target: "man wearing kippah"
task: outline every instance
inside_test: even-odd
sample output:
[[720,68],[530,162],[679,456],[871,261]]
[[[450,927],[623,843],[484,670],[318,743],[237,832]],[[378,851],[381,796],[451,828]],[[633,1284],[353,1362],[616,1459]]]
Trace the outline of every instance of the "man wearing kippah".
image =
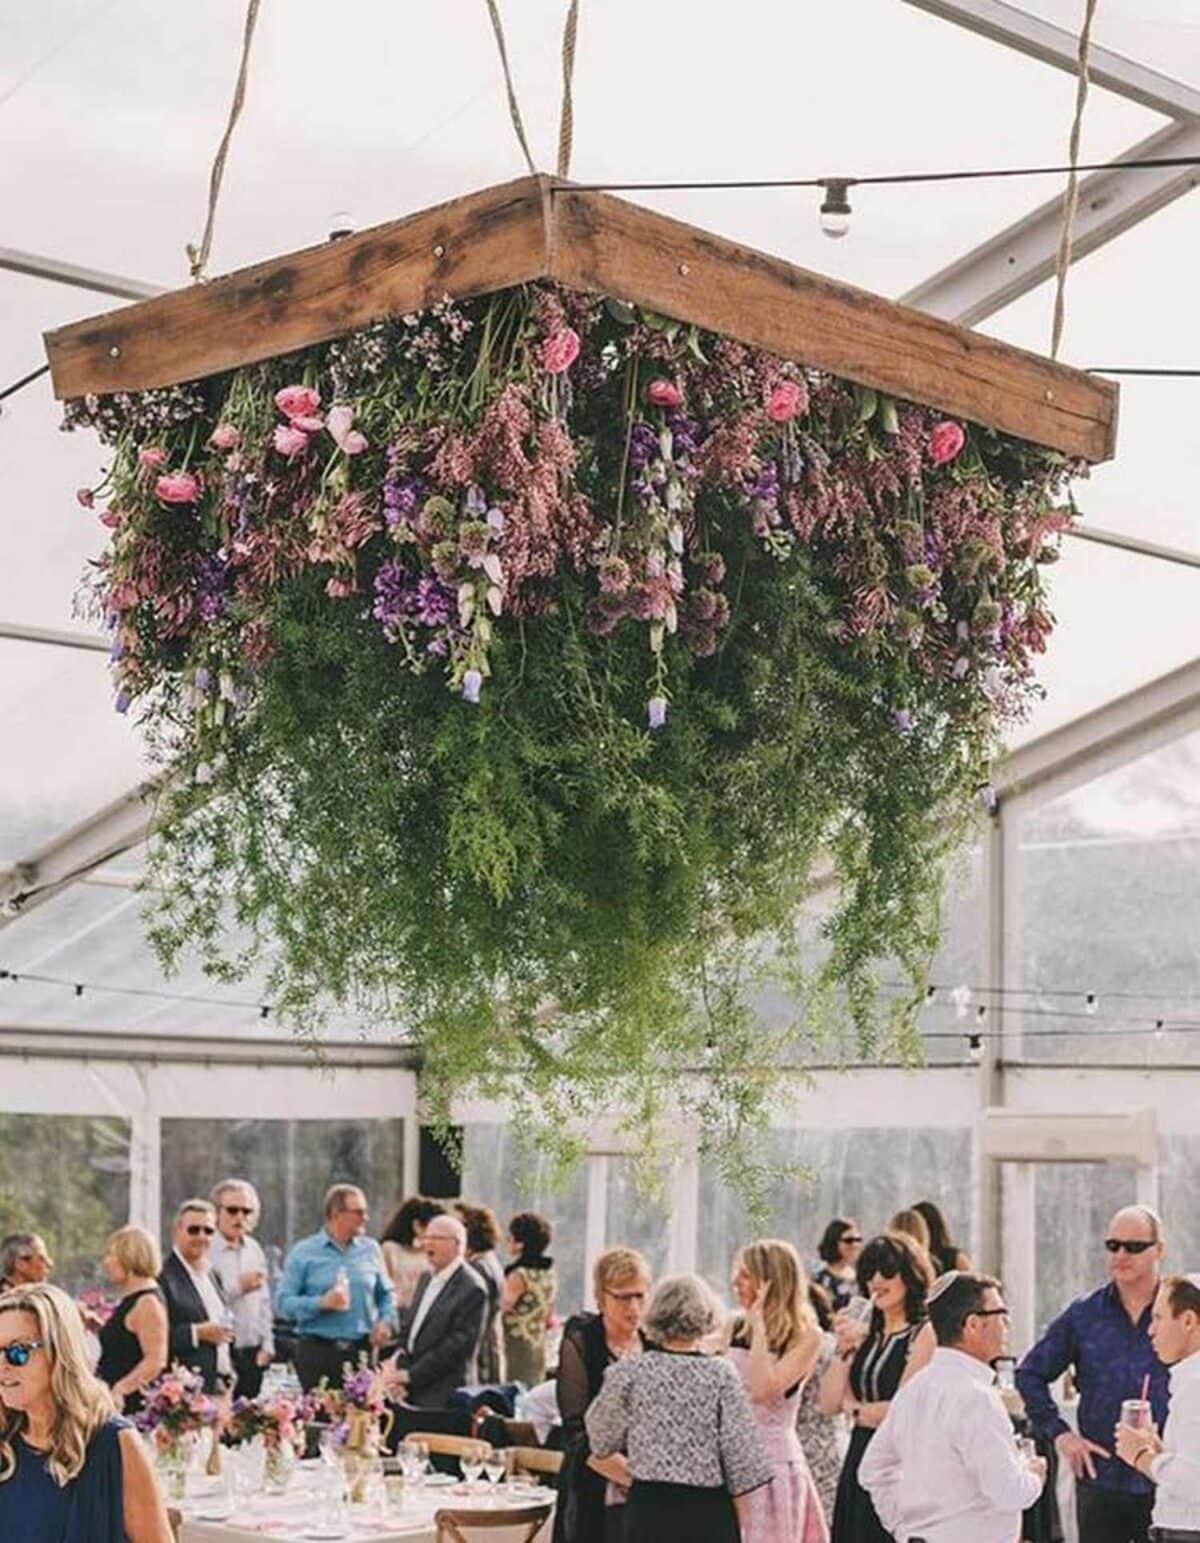
[[1170,1414],[1160,1437],[1154,1430],[1119,1424],[1115,1432],[1116,1451],[1123,1461],[1156,1485],[1150,1537],[1157,1543],[1200,1543],[1200,1274],[1167,1277],[1162,1281],[1154,1303],[1150,1334],[1158,1358],[1170,1368]]
[[929,1364],[898,1390],[886,1417],[862,1459],[858,1478],[871,1497],[881,1523],[899,1543],[1009,1543],[1019,1535],[1022,1512],[1036,1501],[1047,1475],[1044,1459],[1021,1457],[991,1366],[1005,1351],[1008,1314],[996,1279],[967,1272],[950,1271],[934,1282],[926,1301],[938,1346]]
[[[1036,1432],[1055,1443],[1060,1459],[1074,1471],[1080,1543],[1147,1543],[1154,1488],[1144,1473],[1135,1472],[1112,1453],[1112,1431],[1120,1416],[1123,1402],[1148,1396],[1154,1419],[1161,1430],[1167,1416],[1168,1394],[1166,1369],[1155,1355],[1148,1331],[1165,1247],[1161,1221],[1151,1208],[1135,1205],[1121,1209],[1111,1220],[1104,1241],[1110,1279],[1104,1287],[1071,1303],[1049,1326],[1017,1368],[1016,1385]],[[1049,1387],[1071,1366],[1079,1390],[1078,1429],[1073,1431],[1055,1402]]]

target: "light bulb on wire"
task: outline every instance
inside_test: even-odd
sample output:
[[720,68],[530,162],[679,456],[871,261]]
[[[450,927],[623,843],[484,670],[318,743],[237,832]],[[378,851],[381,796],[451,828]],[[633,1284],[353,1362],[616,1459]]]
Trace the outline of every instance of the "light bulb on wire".
[[1099,1005],[1099,1001],[1096,993],[1089,991],[1085,997],[1085,1011],[1088,1016],[1094,1016],[1098,1013]]
[[977,1062],[982,1060],[984,1051],[982,1035],[977,1033],[973,1033],[968,1036],[968,1055],[972,1061]]
[[852,210],[848,198],[848,179],[827,178],[819,182],[825,193],[819,212],[820,229],[831,239],[839,239],[848,234]]
[[356,233],[357,224],[351,212],[347,210],[341,209],[333,212],[329,217],[328,240],[335,241]]

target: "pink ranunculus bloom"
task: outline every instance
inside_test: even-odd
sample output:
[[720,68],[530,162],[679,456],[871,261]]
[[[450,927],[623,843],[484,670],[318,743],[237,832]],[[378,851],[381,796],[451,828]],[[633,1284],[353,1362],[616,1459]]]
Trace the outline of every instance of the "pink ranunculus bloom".
[[290,459],[307,448],[309,441],[308,435],[290,423],[278,425],[274,431],[273,442],[275,450]]
[[113,529],[117,528],[121,522],[122,516],[121,512],[117,509],[113,508],[109,508],[99,516],[100,523],[108,528]]
[[333,439],[340,445],[352,427],[354,416],[353,409],[343,404],[339,404],[331,408],[326,416],[326,426]]
[[576,331],[568,326],[564,326],[555,331],[542,342],[539,351],[540,360],[544,369],[551,374],[563,373],[574,363],[579,354],[581,345],[579,336]]
[[807,404],[807,394],[799,383],[789,380],[785,380],[776,385],[770,393],[766,403],[766,411],[768,418],[777,423],[787,422],[799,415]]
[[347,598],[355,593],[356,586],[352,580],[337,576],[333,576],[327,580],[325,587],[326,594],[331,598]]
[[931,431],[929,438],[929,454],[934,465],[942,465],[955,459],[962,449],[965,442],[965,433],[959,424],[951,420],[943,420],[936,424]]
[[193,504],[200,495],[200,481],[194,474],[186,472],[164,474],[158,477],[155,483],[155,494],[162,502],[170,504]]
[[646,396],[649,403],[655,406],[673,408],[680,406],[682,402],[682,393],[675,383],[663,377],[658,377],[650,381],[646,389]]
[[82,487],[76,491],[76,499],[80,506],[86,509],[94,508],[95,498],[92,488]]
[[291,426],[309,434],[318,433],[325,427],[325,422],[320,415],[298,415],[290,419]]
[[223,422],[218,424],[210,437],[209,443],[213,448],[223,451],[234,451],[241,443],[241,434],[233,424]]
[[368,441],[362,433],[356,430],[350,430],[341,442],[341,448],[347,456],[353,456],[361,453],[368,448]]
[[275,403],[279,410],[290,419],[300,416],[311,416],[315,414],[320,404],[320,394],[313,388],[297,384],[282,388],[275,394]]
[[138,461],[141,466],[151,468],[157,468],[163,466],[168,458],[165,450],[159,447],[144,447],[138,451]]

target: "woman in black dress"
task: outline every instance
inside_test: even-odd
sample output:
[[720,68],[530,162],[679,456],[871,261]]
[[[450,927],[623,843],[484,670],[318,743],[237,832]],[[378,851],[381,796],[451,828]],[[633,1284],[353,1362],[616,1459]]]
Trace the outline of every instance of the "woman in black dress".
[[598,1257],[592,1278],[599,1312],[576,1315],[565,1325],[557,1372],[557,1393],[564,1438],[564,1455],[554,1519],[553,1543],[621,1543],[629,1478],[627,1460],[620,1453],[606,1459],[593,1458],[585,1422],[586,1412],[600,1391],[606,1369],[618,1359],[640,1354],[644,1346],[639,1330],[650,1292],[650,1273],[644,1257],[630,1248],[614,1248]]
[[103,1265],[110,1278],[121,1290],[121,1300],[99,1334],[101,1355],[95,1374],[108,1386],[118,1409],[132,1414],[142,1407],[141,1389],[156,1378],[167,1366],[168,1322],[165,1301],[155,1279],[162,1268],[158,1246],[150,1234],[134,1224],[117,1230],[108,1240]]
[[821,1262],[811,1279],[826,1292],[835,1311],[845,1307],[857,1293],[856,1270],[857,1261],[862,1251],[863,1239],[858,1223],[852,1219],[836,1217],[827,1225],[817,1249]]
[[955,1270],[969,1271],[971,1267],[970,1257],[952,1240],[944,1215],[933,1201],[917,1201],[912,1208],[923,1217],[928,1228],[930,1239],[929,1251],[935,1268],[939,1274]]
[[827,1414],[848,1413],[853,1425],[851,1440],[839,1482],[832,1527],[832,1543],[894,1543],[879,1521],[869,1494],[859,1485],[858,1472],[862,1457],[901,1383],[927,1363],[935,1348],[934,1336],[926,1320],[925,1298],[935,1275],[927,1255],[908,1235],[888,1233],[870,1240],[858,1260],[857,1277],[861,1293],[871,1301],[869,1323],[857,1318],[853,1312],[845,1309],[836,1316],[837,1353],[821,1381],[821,1408]]

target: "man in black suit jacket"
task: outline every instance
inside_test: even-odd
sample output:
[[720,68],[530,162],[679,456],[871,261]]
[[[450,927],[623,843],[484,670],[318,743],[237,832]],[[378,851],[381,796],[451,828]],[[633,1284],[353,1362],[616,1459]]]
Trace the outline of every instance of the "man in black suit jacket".
[[459,1218],[446,1215],[431,1219],[420,1241],[432,1272],[421,1277],[411,1304],[403,1315],[399,1333],[400,1349],[390,1364],[394,1375],[393,1385],[407,1403],[429,1409],[445,1409],[455,1388],[474,1381],[476,1356],[483,1329],[487,1302],[486,1287],[465,1260],[466,1232]]
[[229,1345],[234,1331],[226,1322],[226,1307],[217,1281],[208,1267],[215,1227],[215,1211],[207,1200],[191,1199],[184,1202],[177,1212],[174,1230],[174,1249],[165,1261],[158,1280],[167,1304],[169,1327],[169,1353],[172,1363],[180,1363],[201,1374],[205,1391],[212,1394],[233,1377]]

